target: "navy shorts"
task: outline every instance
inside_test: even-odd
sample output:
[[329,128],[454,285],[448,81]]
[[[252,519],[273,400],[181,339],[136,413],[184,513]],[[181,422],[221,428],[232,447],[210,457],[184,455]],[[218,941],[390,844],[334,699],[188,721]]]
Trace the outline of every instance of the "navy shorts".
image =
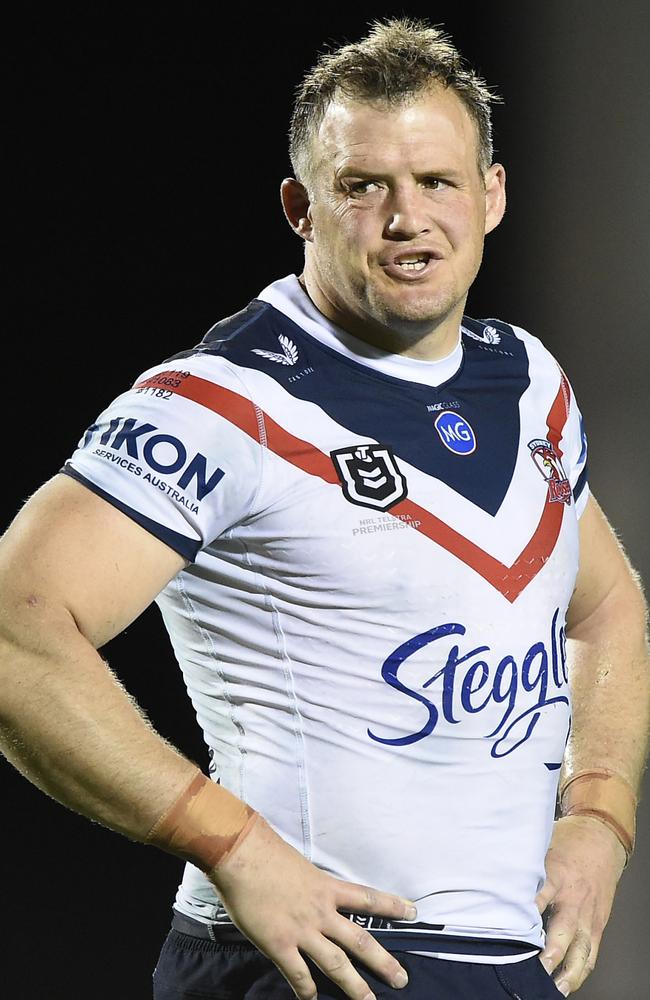
[[[195,923],[184,917],[174,921],[183,931],[172,928],[164,943],[153,977],[154,1000],[295,1000],[295,994],[272,962],[244,939],[240,942],[212,940],[186,932]],[[362,964],[353,963],[379,1000],[555,1000],[562,996],[536,956],[510,964],[483,964],[419,956],[395,949],[391,949],[410,977],[405,989],[394,990],[378,979]],[[311,961],[307,960],[318,991],[318,1000],[349,1000]]]

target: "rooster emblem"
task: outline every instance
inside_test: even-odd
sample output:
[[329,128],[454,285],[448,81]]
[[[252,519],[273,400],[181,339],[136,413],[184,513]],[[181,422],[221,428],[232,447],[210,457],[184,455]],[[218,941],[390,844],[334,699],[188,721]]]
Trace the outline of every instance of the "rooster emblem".
[[531,457],[548,485],[548,502],[560,502],[571,505],[572,490],[560,459],[551,442],[546,439],[534,439],[527,444],[531,452]]

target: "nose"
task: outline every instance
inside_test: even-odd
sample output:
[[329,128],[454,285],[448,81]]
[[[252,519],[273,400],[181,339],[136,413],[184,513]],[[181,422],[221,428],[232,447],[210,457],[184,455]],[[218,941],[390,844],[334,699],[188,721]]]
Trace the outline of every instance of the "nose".
[[401,186],[395,189],[388,205],[389,215],[386,223],[384,236],[388,239],[399,240],[410,240],[419,235],[427,233],[431,230],[432,224],[426,210],[431,208],[423,199],[420,191],[416,188]]

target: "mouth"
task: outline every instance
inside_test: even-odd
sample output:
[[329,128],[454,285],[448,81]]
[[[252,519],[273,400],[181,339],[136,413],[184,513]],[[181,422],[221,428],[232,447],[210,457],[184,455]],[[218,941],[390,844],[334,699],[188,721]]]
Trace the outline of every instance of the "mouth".
[[392,277],[408,281],[418,280],[429,276],[441,259],[441,255],[432,250],[425,249],[423,250],[414,250],[393,255],[380,260],[380,264],[383,270]]

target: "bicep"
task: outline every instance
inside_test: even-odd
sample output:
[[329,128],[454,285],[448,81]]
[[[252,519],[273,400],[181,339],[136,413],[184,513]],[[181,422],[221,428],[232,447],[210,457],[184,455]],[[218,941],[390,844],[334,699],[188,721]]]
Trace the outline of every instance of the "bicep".
[[614,613],[622,606],[635,606],[643,603],[637,577],[622,547],[602,510],[594,498],[590,496],[585,510],[580,520],[580,564],[575,588],[567,613],[567,634],[571,637],[577,637],[581,629],[588,628],[591,619],[598,614]]
[[24,506],[0,542],[0,591],[5,619],[11,625],[10,617],[22,604],[38,602],[56,611],[64,610],[72,616],[80,632],[98,649],[138,617],[164,587],[187,563],[183,557],[111,504],[68,476],[59,474],[39,489]]

